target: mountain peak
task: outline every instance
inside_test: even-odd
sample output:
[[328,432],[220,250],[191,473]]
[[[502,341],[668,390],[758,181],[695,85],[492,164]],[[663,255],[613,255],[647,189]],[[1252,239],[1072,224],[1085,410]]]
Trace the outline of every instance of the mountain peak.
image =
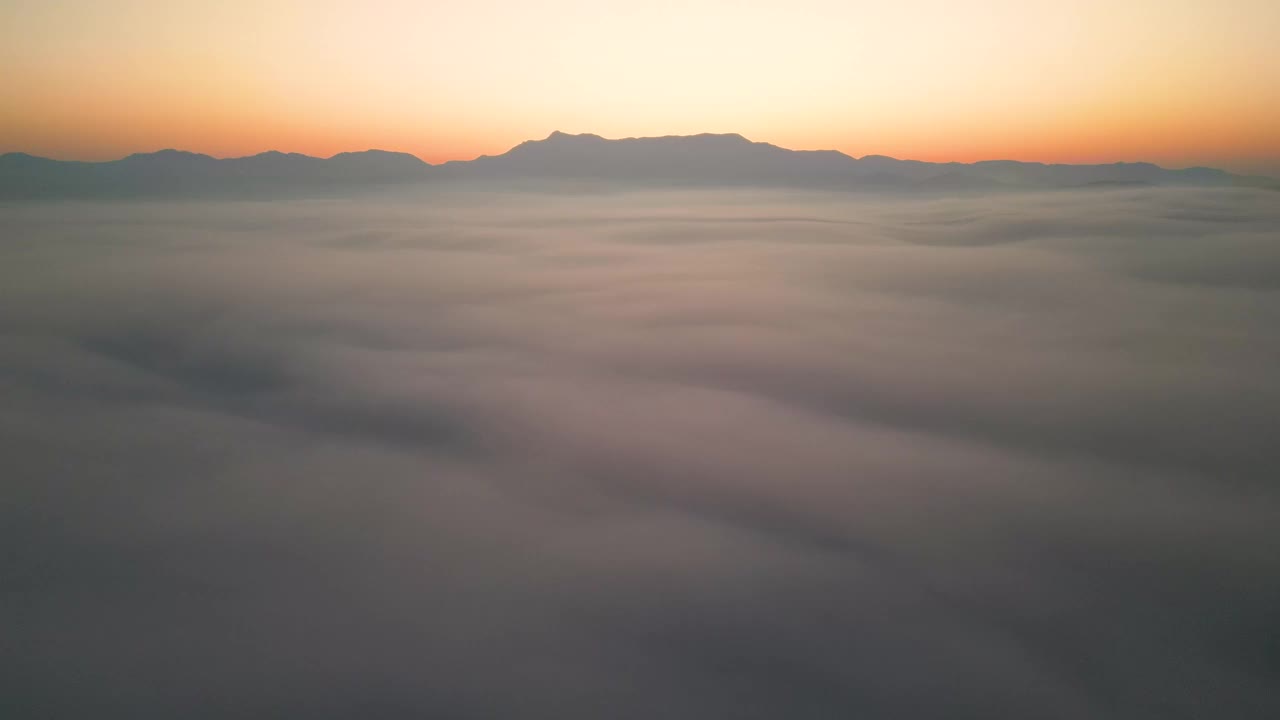
[[169,148],[147,153],[134,153],[116,162],[135,163],[173,163],[214,161],[213,156]]
[[333,155],[325,161],[331,167],[361,168],[365,171],[374,170],[390,171],[401,173],[417,171],[430,167],[430,164],[425,162],[416,156],[408,153],[372,149],[363,151],[344,152]]
[[552,142],[577,141],[585,140],[590,141],[601,141],[605,139],[598,135],[588,133],[578,134],[573,134],[567,133],[557,130],[555,130],[546,137],[542,142]]
[[268,150],[242,159],[280,160],[287,159],[299,159],[312,160],[317,159],[304,154],[293,152],[284,152],[276,150]]
[[701,133],[693,136],[686,136],[692,138],[708,140],[714,140],[738,143],[748,143],[752,142],[739,133]]

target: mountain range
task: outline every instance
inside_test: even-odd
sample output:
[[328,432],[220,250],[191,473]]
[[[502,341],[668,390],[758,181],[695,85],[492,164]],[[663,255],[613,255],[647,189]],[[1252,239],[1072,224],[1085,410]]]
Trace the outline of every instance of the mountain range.
[[597,135],[554,132],[544,139],[524,142],[500,155],[431,165],[410,154],[376,150],[342,153],[327,159],[273,151],[247,157],[224,159],[174,149],[138,154],[107,162],[60,161],[19,153],[0,154],[0,198],[64,198],[312,195],[350,192],[410,184],[445,184],[466,187],[630,187],[744,186],[879,191],[952,192],[1152,185],[1280,187],[1280,182],[1269,178],[1241,176],[1210,168],[1167,169],[1144,162],[1087,165],[1049,164],[1003,160],[968,163],[931,163],[872,155],[856,158],[837,151],[797,151],[729,134],[606,139]]

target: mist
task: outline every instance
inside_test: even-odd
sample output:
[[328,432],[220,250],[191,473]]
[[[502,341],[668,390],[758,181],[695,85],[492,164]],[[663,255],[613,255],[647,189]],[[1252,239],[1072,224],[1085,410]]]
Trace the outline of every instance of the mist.
[[740,189],[559,194],[402,190],[393,196],[264,202],[11,202],[0,206],[0,537],[5,556],[0,708],[6,717],[731,718],[1270,718],[1280,716],[1280,208],[1275,192],[1237,188],[1126,188],[943,196]]

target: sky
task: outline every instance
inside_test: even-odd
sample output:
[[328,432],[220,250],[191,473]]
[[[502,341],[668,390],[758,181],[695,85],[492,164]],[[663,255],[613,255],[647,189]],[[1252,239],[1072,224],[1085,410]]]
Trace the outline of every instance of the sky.
[[1269,0],[1024,1],[699,0],[606,3],[586,0],[437,2],[300,0],[148,1],[49,0],[37,3],[0,0],[0,152],[21,151],[64,159],[104,159],[170,147],[237,157],[271,149],[321,155],[372,147],[409,152],[433,162],[497,153],[556,130],[619,137],[730,131],[795,149],[828,149],[936,161],[1004,158],[1061,162],[1153,161],[1170,166],[1205,165],[1280,175],[1280,3]]

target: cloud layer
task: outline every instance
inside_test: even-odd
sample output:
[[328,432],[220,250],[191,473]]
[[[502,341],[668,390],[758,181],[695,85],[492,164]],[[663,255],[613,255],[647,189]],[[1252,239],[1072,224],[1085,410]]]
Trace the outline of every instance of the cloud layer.
[[567,196],[463,194],[353,202],[8,205],[0,214],[0,455],[4,463],[5,625],[0,707],[13,716],[72,717],[973,718],[1261,718],[1279,715],[1280,474],[1280,212],[1271,192],[1160,189],[951,198],[727,192]]

